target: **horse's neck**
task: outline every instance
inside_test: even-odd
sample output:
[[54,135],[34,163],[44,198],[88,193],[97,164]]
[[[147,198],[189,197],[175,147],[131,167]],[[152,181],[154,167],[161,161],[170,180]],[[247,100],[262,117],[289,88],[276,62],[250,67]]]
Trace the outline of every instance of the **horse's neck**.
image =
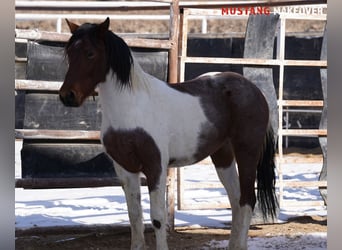
[[105,119],[111,120],[107,122],[114,123],[118,119],[123,122],[126,119],[131,119],[130,117],[136,116],[144,110],[144,105],[147,109],[149,105],[154,106],[153,101],[155,101],[156,93],[162,92],[160,90],[168,86],[167,85],[154,77],[144,72],[138,62],[134,59],[132,66],[130,75],[131,87],[122,87],[119,85],[115,72],[113,75],[111,71],[107,74],[105,82],[98,85],[98,86],[102,109],[102,114]]
[[143,70],[140,65],[136,60],[137,59],[133,58],[133,63],[132,65],[130,78],[132,85],[132,90],[135,91],[148,91],[148,87],[151,87],[151,82],[153,79],[153,77],[145,72]]

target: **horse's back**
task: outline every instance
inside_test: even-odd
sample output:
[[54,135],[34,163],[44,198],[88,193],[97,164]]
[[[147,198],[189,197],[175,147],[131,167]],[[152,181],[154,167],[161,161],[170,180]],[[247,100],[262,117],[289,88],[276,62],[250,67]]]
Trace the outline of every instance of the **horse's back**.
[[244,113],[248,114],[257,112],[260,115],[266,115],[268,120],[268,108],[266,100],[260,89],[250,81],[238,73],[230,72],[215,73],[214,75],[207,74],[179,84],[170,85],[175,89],[191,95],[197,96],[201,101],[203,107],[209,109],[213,113],[217,109],[221,115],[228,112],[230,117],[234,113],[242,115]]
[[[260,98],[261,91],[250,81],[240,74],[233,72],[213,72],[204,74],[194,79],[177,84],[171,84],[170,86],[176,90],[196,96],[202,97],[206,97],[211,96],[215,98],[218,95],[222,95],[225,97],[251,97],[250,95],[254,95],[255,97]],[[253,102],[253,98],[249,100]]]

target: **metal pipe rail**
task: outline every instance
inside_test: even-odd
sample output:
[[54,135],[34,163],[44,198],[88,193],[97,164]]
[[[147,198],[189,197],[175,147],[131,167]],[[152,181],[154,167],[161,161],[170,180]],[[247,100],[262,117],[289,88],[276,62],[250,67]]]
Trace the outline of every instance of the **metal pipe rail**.
[[[15,9],[19,11],[60,11],[99,11],[124,10],[126,11],[138,9],[167,9],[172,0],[148,1],[138,1],[126,2],[122,1],[108,2],[78,1],[16,1]],[[62,19],[66,18],[73,19],[104,19],[108,16],[113,20],[119,19],[132,20],[168,20],[170,15],[148,15],[126,14],[115,15],[93,14],[74,14],[66,13],[51,14],[45,13],[41,14],[37,13],[16,13],[15,16],[16,20],[56,20],[56,31],[61,33]],[[270,1],[257,0],[255,1],[180,1],[179,8],[210,8],[214,9],[235,6],[275,6],[288,5],[303,4],[304,2],[300,0],[294,1],[282,1],[284,0],[270,2]],[[207,19],[218,19],[227,18],[218,10],[214,10],[220,14],[213,17],[206,15],[198,15],[190,17],[190,19],[201,20],[202,24],[202,32],[203,34],[207,33]],[[321,0],[317,1],[305,1],[306,5],[313,4],[327,3],[326,1]],[[312,18],[316,18],[314,15]]]
[[[101,10],[105,11],[112,10],[126,10],[168,9],[173,0],[156,0],[152,1],[108,1],[104,2],[92,1],[15,1],[15,10],[22,10],[68,10],[73,11],[78,10],[97,11]],[[326,4],[328,0],[278,0],[274,1],[264,0],[243,0],[239,1],[179,1],[179,7],[182,8],[207,8],[205,9],[233,6],[276,6],[308,4]]]
[[[300,187],[304,185],[305,187],[309,186],[326,187],[327,182],[288,182],[283,180],[283,175],[282,166],[287,160],[283,153],[283,137],[292,136],[327,136],[327,129],[284,129],[282,120],[284,111],[283,107],[287,107],[291,106],[298,107],[307,107],[311,106],[316,107],[323,107],[323,101],[319,100],[284,100],[283,96],[284,74],[284,70],[285,66],[303,66],[327,68],[327,60],[289,60],[285,59],[285,23],[287,19],[326,20],[326,14],[312,15],[302,15],[281,13],[278,25],[277,54],[275,59],[240,58],[224,58],[202,57],[187,57],[187,35],[189,17],[198,15],[219,16],[223,15],[219,10],[197,9],[188,8],[190,9],[184,9],[182,19],[182,31],[180,36],[181,40],[180,71],[180,80],[183,81],[185,73],[185,63],[201,63],[224,64],[257,65],[262,65],[268,67],[275,66],[279,66],[279,93],[278,106],[279,110],[278,149],[278,159],[277,163],[279,180],[278,184],[280,200],[280,206],[289,206],[291,202],[284,201],[284,187],[292,187],[296,185]],[[206,206],[191,204],[186,204],[183,198],[183,193],[187,184],[185,183],[182,172],[182,169],[178,169],[178,209],[195,208],[209,208]],[[309,205],[322,205],[324,202],[316,202]],[[215,204],[209,207],[217,207],[217,204]],[[299,203],[308,205],[307,202]],[[308,4],[306,2],[301,4]]]

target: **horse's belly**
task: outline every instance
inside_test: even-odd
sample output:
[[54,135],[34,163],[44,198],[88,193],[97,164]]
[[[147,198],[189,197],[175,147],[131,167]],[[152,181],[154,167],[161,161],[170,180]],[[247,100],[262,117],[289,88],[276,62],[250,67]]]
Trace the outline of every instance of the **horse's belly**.
[[169,165],[171,167],[178,167],[195,164],[196,163],[204,159],[209,156],[213,153],[215,152],[215,150],[211,150],[211,147],[202,148],[201,146],[198,146],[194,147],[190,147],[187,149],[184,148],[184,151],[180,152],[179,147],[178,150],[173,152],[173,154],[170,154]]
[[188,165],[192,164],[197,161],[196,156],[198,141],[196,137],[195,136],[191,137],[189,134],[185,135],[186,134],[182,135],[177,138],[175,138],[171,136],[171,141],[169,147],[169,165],[172,166],[181,166]]
[[179,166],[190,165],[202,160],[216,151],[227,140],[227,136],[220,133],[208,122],[200,126],[199,130],[181,131],[185,133],[180,133],[171,137],[169,148],[169,155],[170,159],[169,164],[171,166]]

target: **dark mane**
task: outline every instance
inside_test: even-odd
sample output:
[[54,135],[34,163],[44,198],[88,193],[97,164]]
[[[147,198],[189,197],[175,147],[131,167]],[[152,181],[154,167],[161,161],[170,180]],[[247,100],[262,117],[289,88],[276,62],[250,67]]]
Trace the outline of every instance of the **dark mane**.
[[106,31],[105,41],[107,60],[107,67],[112,69],[117,75],[117,77],[123,87],[127,85],[130,87],[131,86],[130,75],[131,67],[133,63],[133,60],[131,52],[128,46],[124,41],[124,40],[110,31]]
[[[110,69],[116,74],[120,84],[124,87],[131,87],[130,75],[131,67],[133,63],[133,60],[131,52],[128,46],[124,41],[124,40],[109,30],[106,30],[104,36],[106,60],[106,73],[108,73]],[[98,25],[88,23],[84,23],[75,31],[67,43],[65,47],[67,51],[70,46],[76,41],[80,39],[88,38],[94,47],[98,47],[99,33]]]

